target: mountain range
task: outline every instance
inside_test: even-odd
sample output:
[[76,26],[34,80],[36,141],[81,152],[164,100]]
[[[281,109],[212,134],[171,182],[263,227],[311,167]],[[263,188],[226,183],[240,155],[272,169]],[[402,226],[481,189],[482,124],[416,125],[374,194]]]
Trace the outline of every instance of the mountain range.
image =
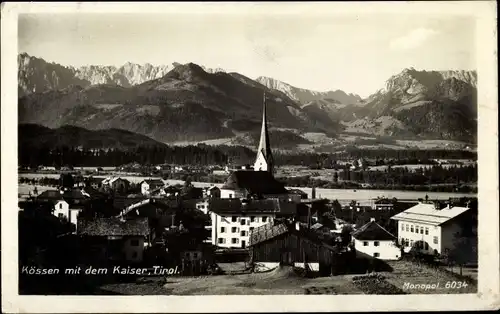
[[418,71],[410,67],[389,78],[382,89],[365,99],[357,95],[339,90],[321,92],[304,89],[267,77],[249,78],[239,73],[207,68],[192,63],[184,64],[174,63],[164,66],[142,65],[127,63],[120,67],[91,65],[77,68],[51,63],[24,53],[18,56],[19,123],[39,124],[51,128],[72,125],[92,130],[121,129],[147,136],[161,143],[194,142],[218,139],[253,143],[261,121],[263,96],[265,91],[270,131],[298,144],[309,144],[308,134],[323,134],[330,139],[339,139],[343,133],[374,136],[410,137],[416,139],[437,139],[475,142],[477,129],[477,76],[475,71]]

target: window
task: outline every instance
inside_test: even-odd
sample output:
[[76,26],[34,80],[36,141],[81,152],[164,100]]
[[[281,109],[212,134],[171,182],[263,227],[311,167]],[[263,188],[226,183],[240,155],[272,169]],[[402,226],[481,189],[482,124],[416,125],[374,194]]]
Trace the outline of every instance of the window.
[[249,228],[250,232],[253,231],[254,227],[251,227]]
[[429,246],[427,242],[424,242],[424,249],[427,250],[429,249]]
[[420,234],[423,234],[424,232],[424,227],[421,227],[420,230]]
[[407,233],[409,230],[409,226],[410,225],[406,224],[406,229]]
[[137,239],[133,239],[130,241],[130,245],[133,246],[137,246],[139,245],[139,241]]
[[133,252],[132,253],[132,258],[135,259],[138,257],[138,253],[135,251]]
[[231,222],[237,222],[237,218],[238,217],[235,216],[231,217]]
[[418,235],[419,231],[419,226],[415,226],[415,233],[417,233]]
[[245,219],[241,219],[240,222],[241,225],[245,225],[246,224],[246,220]]
[[412,247],[413,247],[413,240],[410,240],[409,246]]
[[220,244],[224,244],[225,243],[225,239],[223,238],[218,238],[218,243]]
[[368,242],[366,241],[364,241],[363,244],[363,246],[368,246]]
[[267,221],[267,217],[265,216],[262,217],[262,222],[266,222]]
[[233,196],[233,194],[229,194],[229,198],[232,198]]
[[236,227],[232,227],[231,230],[232,233],[236,233],[237,232],[237,228]]
[[428,235],[429,233],[429,229],[427,226],[425,229],[425,235]]
[[241,231],[240,235],[241,233],[241,236],[248,236],[248,235],[247,231]]
[[236,244],[239,243],[239,239],[237,238],[232,238],[231,240],[232,244]]
[[381,255],[379,253],[375,252],[374,255],[374,257],[378,257]]
[[434,244],[438,244],[438,237],[436,236],[433,237],[433,242]]
[[259,217],[255,217],[254,220],[254,222],[258,223],[259,221]]
[[61,213],[59,213],[58,216],[59,219],[61,219],[65,216]]
[[221,227],[221,233],[225,233],[226,229],[225,227]]
[[250,218],[250,222],[254,222],[255,220],[255,216],[251,216]]
[[59,209],[62,209],[63,208],[63,204],[61,203],[59,203]]
[[193,258],[197,258],[198,256],[198,255],[195,251],[193,254]]
[[412,232],[414,232],[414,227],[412,224],[410,227],[410,232],[414,233]]
[[375,241],[374,244],[374,246],[379,246],[380,245],[379,241]]
[[401,224],[401,230],[404,231],[404,224]]

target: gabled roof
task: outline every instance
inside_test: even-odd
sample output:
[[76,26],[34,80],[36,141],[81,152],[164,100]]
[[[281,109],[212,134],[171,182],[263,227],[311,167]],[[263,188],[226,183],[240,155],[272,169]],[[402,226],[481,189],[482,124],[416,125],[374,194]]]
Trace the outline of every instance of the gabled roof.
[[398,220],[402,220],[412,222],[417,222],[429,224],[434,225],[440,225],[447,222],[465,212],[469,210],[469,208],[463,207],[453,207],[449,208],[447,207],[437,210],[434,204],[420,203],[402,212],[391,217],[391,219]]
[[289,189],[288,192],[293,194],[306,195],[308,194],[304,191],[299,189]]
[[163,181],[159,179],[147,179],[142,181],[141,184],[145,182],[146,183],[150,186],[154,186],[158,187],[159,186],[163,186],[165,185]]
[[57,201],[64,200],[63,196],[59,190],[46,190],[38,195],[37,198],[38,200],[47,201]]
[[278,236],[286,233],[290,231],[290,227],[285,224],[281,224],[275,225],[271,223],[268,223],[253,230],[250,235],[249,244],[251,246],[268,240]]
[[296,203],[274,199],[252,200],[242,202],[240,199],[220,199],[216,198],[209,201],[209,205],[210,211],[220,214],[237,214],[268,213],[295,215],[297,206]]
[[352,234],[352,237],[358,240],[375,240],[388,241],[397,239],[398,238],[374,221],[371,221],[361,227]]
[[305,224],[301,224],[300,229],[296,230],[295,226],[293,225],[282,223],[278,224],[268,223],[253,230],[250,235],[249,246],[251,246],[270,240],[286,233],[292,233],[299,237],[304,238],[331,250],[338,250],[333,246],[331,244],[335,237],[310,229],[308,229]]
[[142,218],[123,221],[117,218],[99,218],[91,220],[78,219],[78,234],[90,236],[146,236],[150,232],[147,218]]
[[247,190],[250,194],[283,194],[288,193],[283,183],[276,180],[270,172],[266,171],[234,171],[228,178],[222,187],[222,189],[236,190],[243,189]]

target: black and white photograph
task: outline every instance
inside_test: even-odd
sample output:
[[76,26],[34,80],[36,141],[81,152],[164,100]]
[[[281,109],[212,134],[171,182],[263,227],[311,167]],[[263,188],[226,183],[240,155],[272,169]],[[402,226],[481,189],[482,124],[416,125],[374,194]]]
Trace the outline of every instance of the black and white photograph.
[[[160,303],[161,311],[220,311],[339,311],[356,310],[498,309],[498,161],[496,47],[496,3],[491,1],[368,3],[141,3],[22,3],[2,4],[2,41],[2,287],[9,292],[5,312],[39,311],[81,311],[73,296],[93,298],[78,304],[99,311],[149,311],[148,300]],[[116,296],[136,297],[126,302],[109,303]],[[51,298],[68,300],[56,306]],[[43,305],[29,304],[32,296]],[[343,297],[356,297],[344,305]]]

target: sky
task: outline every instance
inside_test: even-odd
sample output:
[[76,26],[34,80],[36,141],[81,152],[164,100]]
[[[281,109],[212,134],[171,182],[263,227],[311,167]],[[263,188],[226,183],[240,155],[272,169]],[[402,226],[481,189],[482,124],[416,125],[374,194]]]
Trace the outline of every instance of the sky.
[[268,76],[298,87],[319,91],[339,89],[365,97],[384,87],[387,79],[407,68],[413,67],[418,70],[475,70],[475,20],[464,16],[408,15],[397,14],[316,16],[293,14],[271,14],[263,15],[235,14],[105,14],[19,14],[18,31],[18,50],[46,60],[68,66],[97,65],[111,65],[120,66],[127,62],[143,64],[150,63],[154,65],[191,62],[211,68],[219,67],[230,72],[237,72],[254,79],[260,76]]

